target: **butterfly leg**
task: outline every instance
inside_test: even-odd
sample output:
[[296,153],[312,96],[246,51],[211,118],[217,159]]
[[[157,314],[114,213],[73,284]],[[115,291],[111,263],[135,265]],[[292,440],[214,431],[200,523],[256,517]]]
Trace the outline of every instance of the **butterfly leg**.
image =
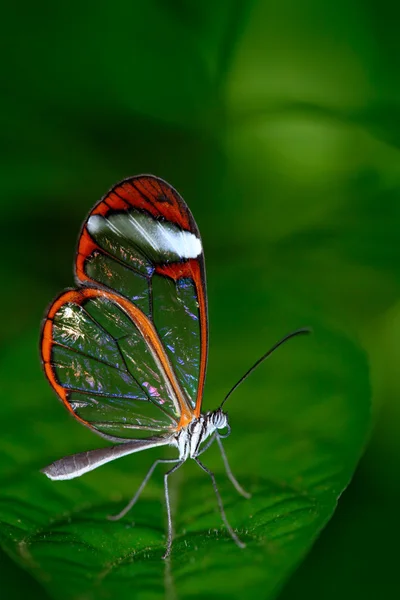
[[166,505],[167,509],[168,529],[168,538],[167,543],[166,550],[162,558],[165,559],[170,555],[171,550],[173,533],[172,528],[172,522],[170,505],[168,483],[168,477],[180,467],[181,467],[185,460],[180,460],[173,460],[178,463],[164,475],[164,484]]
[[213,473],[197,458],[193,458],[203,471],[204,471],[210,476],[217,499],[222,519],[227,529],[237,546],[241,548],[245,548],[245,544],[240,540],[233,530],[228,521],[225,512],[220,494],[217,485],[214,473]]
[[124,517],[131,509],[135,504],[140,496],[143,490],[158,464],[169,463],[176,463],[178,459],[157,459],[154,463],[146,475],[143,481],[138,489],[135,494],[126,506],[119,513],[115,515],[111,515],[107,517],[109,520],[116,521]]
[[243,496],[248,499],[251,498],[251,494],[244,490],[234,476],[232,472],[221,440],[217,434],[216,439],[219,446],[222,457],[226,471],[228,477],[234,486],[237,491]]
[[204,453],[212,444],[215,440],[216,436],[216,433],[214,432],[201,449],[198,453],[197,456],[198,456]]

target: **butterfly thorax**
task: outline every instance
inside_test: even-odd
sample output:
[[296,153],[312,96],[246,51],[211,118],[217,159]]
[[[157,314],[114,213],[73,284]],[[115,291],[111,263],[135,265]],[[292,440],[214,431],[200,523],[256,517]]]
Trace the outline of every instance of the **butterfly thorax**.
[[220,409],[200,415],[198,418],[194,418],[188,425],[180,429],[175,438],[179,453],[179,460],[185,460],[188,458],[196,458],[200,452],[202,443],[214,433],[218,429],[229,429],[228,416]]

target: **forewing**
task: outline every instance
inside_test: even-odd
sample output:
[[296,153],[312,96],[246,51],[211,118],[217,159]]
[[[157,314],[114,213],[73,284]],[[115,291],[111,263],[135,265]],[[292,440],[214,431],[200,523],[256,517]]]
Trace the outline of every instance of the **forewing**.
[[204,262],[201,240],[197,226],[185,202],[171,186],[162,180],[152,176],[141,176],[126,180],[116,185],[93,209],[84,223],[79,242],[76,264],[76,278],[82,286],[100,286],[117,292],[141,309],[154,324],[184,394],[182,413],[185,421],[191,410],[197,417],[200,412],[207,361],[207,313]]
[[92,288],[64,292],[53,304],[44,323],[42,339],[42,358],[47,377],[64,403],[76,418],[106,437],[120,441],[156,433],[165,434],[176,429],[181,415],[182,393],[162,344],[152,323],[140,309],[125,299],[105,290]]

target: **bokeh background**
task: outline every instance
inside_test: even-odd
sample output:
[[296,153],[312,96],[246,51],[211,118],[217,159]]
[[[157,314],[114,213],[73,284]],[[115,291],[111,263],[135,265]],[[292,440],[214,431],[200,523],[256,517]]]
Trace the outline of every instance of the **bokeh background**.
[[[18,446],[17,464],[28,464],[35,451],[22,443],[27,430],[41,434],[40,423],[48,407],[60,429],[54,435],[69,435],[62,448],[83,449],[91,434],[78,432],[57,404],[41,375],[36,348],[40,321],[51,298],[72,282],[72,263],[77,234],[84,216],[112,184],[129,175],[152,172],[172,183],[188,201],[201,230],[206,253],[210,307],[210,408],[234,381],[235,376],[281,335],[298,326],[321,323],[347,335],[358,346],[368,364],[372,404],[366,451],[334,515],[301,565],[280,587],[279,598],[355,598],[397,597],[400,591],[397,569],[400,490],[400,380],[399,376],[400,340],[400,138],[399,7],[389,0],[339,0],[334,3],[312,0],[190,2],[182,0],[81,3],[74,0],[67,3],[34,2],[9,3],[2,17],[1,172],[2,258],[1,262],[2,458],[5,472]],[[1,583],[7,598],[45,598],[42,586],[4,551],[0,556]],[[24,396],[28,418],[14,411],[16,397]],[[239,398],[229,413],[243,414]]]

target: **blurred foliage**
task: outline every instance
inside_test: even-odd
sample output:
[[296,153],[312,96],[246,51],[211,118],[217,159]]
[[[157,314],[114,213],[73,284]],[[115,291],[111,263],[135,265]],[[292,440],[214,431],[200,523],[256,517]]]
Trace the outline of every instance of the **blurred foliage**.
[[[99,598],[132,587],[141,598],[162,596],[164,585],[172,598],[245,595],[238,582],[260,597],[277,595],[331,513],[356,464],[374,417],[379,423],[368,450],[332,521],[282,592],[282,598],[395,596],[399,585],[393,559],[396,547],[400,424],[398,366],[400,356],[399,249],[399,47],[397,3],[338,0],[334,5],[318,0],[188,2],[184,0],[82,4],[74,0],[65,5],[47,2],[11,4],[3,11],[1,129],[3,278],[1,343],[0,540],[8,555],[0,558],[1,580],[11,599],[29,588],[30,598],[45,598],[43,585],[56,598]],[[202,232],[206,255],[210,309],[210,360],[205,406],[212,409],[243,370],[283,333],[303,324],[314,325],[315,338],[298,340],[271,359],[232,399],[229,409],[233,433],[226,446],[234,469],[255,494],[251,501],[238,500],[224,479],[218,457],[210,450],[210,464],[216,471],[232,524],[245,533],[249,548],[240,554],[220,526],[211,487],[189,464],[177,484],[176,546],[169,568],[159,561],[164,531],[159,474],[132,517],[141,527],[131,528],[132,519],[111,525],[103,516],[132,492],[153,457],[133,457],[72,482],[53,484],[36,472],[45,463],[66,454],[96,446],[97,438],[64,415],[39,368],[37,346],[40,320],[50,299],[72,281],[71,266],[79,225],[95,201],[118,179],[143,172],[151,172],[171,182],[189,203]],[[307,520],[292,520],[290,507],[279,516],[271,511],[277,482],[292,486],[297,475],[296,487],[319,501]],[[119,570],[90,592],[95,571],[123,549],[128,559]],[[139,564],[129,562],[130,551],[138,545],[148,548]],[[287,527],[286,537],[273,536]],[[317,489],[325,473],[326,487]],[[372,388],[373,411],[368,410]]]

